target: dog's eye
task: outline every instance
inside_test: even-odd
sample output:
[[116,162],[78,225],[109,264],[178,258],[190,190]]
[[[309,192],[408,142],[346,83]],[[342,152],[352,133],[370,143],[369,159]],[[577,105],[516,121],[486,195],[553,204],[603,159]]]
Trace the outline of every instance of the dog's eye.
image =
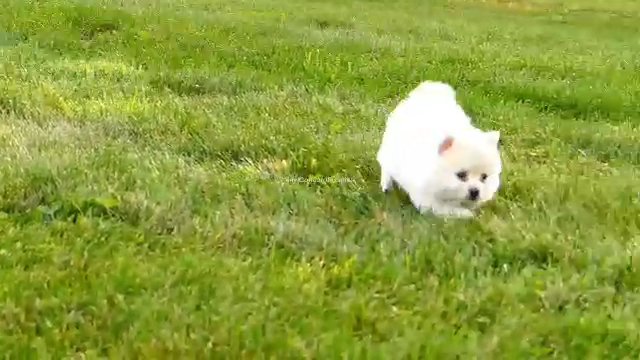
[[467,179],[468,173],[465,171],[461,171],[457,173],[456,172],[456,176],[462,181],[466,181]]
[[482,173],[480,178],[481,182],[484,182],[487,178],[488,177],[487,174]]

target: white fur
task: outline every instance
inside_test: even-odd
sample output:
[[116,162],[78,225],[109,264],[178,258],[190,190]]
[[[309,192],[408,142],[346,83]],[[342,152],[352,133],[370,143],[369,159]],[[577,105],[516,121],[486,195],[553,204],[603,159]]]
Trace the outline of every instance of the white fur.
[[[390,189],[394,182],[408,194],[414,206],[422,213],[431,212],[439,216],[468,218],[473,216],[472,209],[492,199],[499,188],[502,165],[498,145],[500,135],[498,131],[485,132],[473,126],[470,119],[457,102],[454,89],[447,84],[439,82],[425,81],[412,91],[394,110],[389,116],[377,158],[381,171],[380,186],[384,192]],[[447,138],[452,139],[450,146],[440,154],[439,150]],[[477,200],[471,200],[470,192],[474,187],[480,192]],[[467,171],[466,181],[462,181],[456,174],[462,171]],[[482,174],[486,174],[487,178],[483,181]]]

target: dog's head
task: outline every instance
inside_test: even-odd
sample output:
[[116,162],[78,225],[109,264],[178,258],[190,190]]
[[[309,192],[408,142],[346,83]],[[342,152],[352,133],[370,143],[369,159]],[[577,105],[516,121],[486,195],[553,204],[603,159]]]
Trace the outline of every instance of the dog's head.
[[496,131],[483,132],[479,131],[458,136],[448,136],[443,138],[438,148],[438,161],[434,185],[435,194],[441,201],[454,202],[465,207],[473,208],[492,199],[500,186],[500,178],[502,170],[502,163],[499,150],[500,133]]

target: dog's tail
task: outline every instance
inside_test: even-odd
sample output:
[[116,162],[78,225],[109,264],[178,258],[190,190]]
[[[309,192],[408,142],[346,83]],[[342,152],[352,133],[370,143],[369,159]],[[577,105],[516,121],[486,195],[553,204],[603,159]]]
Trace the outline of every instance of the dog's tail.
[[446,102],[456,101],[456,93],[454,89],[448,84],[442,82],[436,81],[424,81],[413,90],[413,93],[422,97],[426,97],[432,100]]

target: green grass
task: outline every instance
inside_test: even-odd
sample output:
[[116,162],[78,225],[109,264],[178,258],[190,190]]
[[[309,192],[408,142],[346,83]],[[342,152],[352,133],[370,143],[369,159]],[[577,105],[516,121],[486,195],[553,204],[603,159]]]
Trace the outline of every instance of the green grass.
[[[637,358],[640,354],[640,112],[639,2],[632,0],[392,1],[196,0],[66,1],[4,0],[0,18],[0,351],[10,358],[58,358],[83,354],[88,358],[429,358]],[[386,115],[406,92],[424,79],[447,81],[457,88],[461,103],[483,129],[496,128],[503,133],[504,183],[497,200],[470,221],[445,221],[417,214],[402,193],[381,194],[375,157]]]

